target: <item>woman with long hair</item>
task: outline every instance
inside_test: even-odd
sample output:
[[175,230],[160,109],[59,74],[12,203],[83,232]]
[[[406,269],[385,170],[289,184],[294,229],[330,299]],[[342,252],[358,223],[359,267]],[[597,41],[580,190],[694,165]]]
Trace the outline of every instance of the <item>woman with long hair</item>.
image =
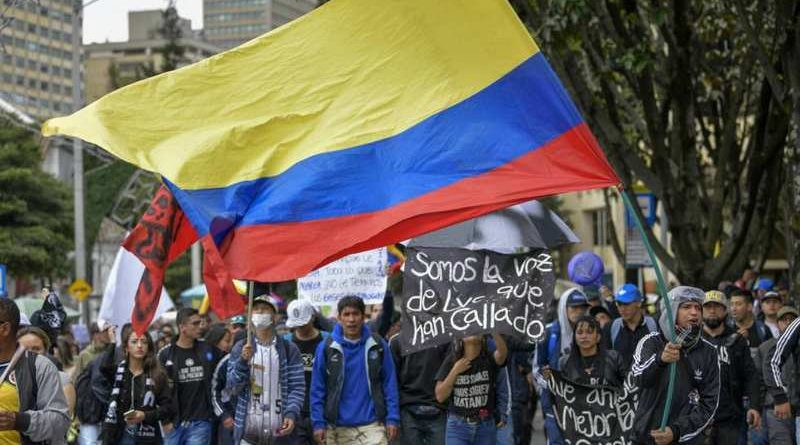
[[150,336],[146,333],[141,336],[130,330],[123,335],[122,341],[125,358],[117,368],[109,406],[103,426],[103,442],[123,445],[146,444],[163,444],[160,422],[169,422],[174,415],[174,409],[166,375],[155,356],[155,346]]
[[588,314],[577,320],[574,330],[572,347],[568,356],[560,358],[560,368],[565,379],[578,384],[594,386],[605,386],[619,388],[623,386],[625,378],[625,371],[623,362],[617,351],[606,349],[601,339],[602,329],[596,319]]

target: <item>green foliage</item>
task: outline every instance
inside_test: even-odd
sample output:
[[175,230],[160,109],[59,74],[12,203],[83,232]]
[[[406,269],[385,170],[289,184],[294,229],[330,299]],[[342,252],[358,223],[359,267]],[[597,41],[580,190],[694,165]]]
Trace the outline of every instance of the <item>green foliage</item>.
[[511,0],[522,21],[527,25],[577,103],[626,187],[641,183],[659,197],[669,219],[671,245],[661,245],[651,232],[648,236],[662,262],[685,283],[711,287],[725,279],[736,279],[746,266],[763,264],[776,231],[778,198],[787,163],[786,147],[790,145],[791,109],[800,109],[800,91],[788,83],[787,74],[800,71],[799,0],[710,1],[694,2],[686,0],[639,2],[628,0]]
[[131,175],[136,171],[136,167],[123,161],[115,161],[110,164],[88,171],[85,176],[85,201],[86,215],[85,222],[86,246],[93,246],[96,239],[102,222],[112,209],[119,194],[123,189]]
[[0,263],[7,265],[10,274],[20,277],[64,277],[68,271],[67,253],[72,249],[72,217],[71,199],[68,187],[41,170],[39,146],[28,131],[12,125],[6,119],[0,119]]

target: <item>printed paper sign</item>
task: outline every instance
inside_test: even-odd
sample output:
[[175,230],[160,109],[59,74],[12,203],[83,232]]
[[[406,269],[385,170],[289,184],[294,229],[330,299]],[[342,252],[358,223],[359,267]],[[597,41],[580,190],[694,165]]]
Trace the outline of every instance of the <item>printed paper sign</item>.
[[544,315],[552,301],[555,282],[552,258],[548,251],[540,250],[523,254],[508,255],[487,251],[474,251],[463,249],[425,248],[408,248],[405,268],[402,310],[403,314],[401,344],[402,353],[406,354],[449,342],[456,338],[493,332],[517,336],[531,342],[540,341],[545,333]]
[[346,296],[360,296],[366,304],[378,304],[382,302],[386,292],[388,257],[385,247],[347,256],[323,267],[298,280],[298,298],[309,300],[316,306],[336,305],[339,299]]

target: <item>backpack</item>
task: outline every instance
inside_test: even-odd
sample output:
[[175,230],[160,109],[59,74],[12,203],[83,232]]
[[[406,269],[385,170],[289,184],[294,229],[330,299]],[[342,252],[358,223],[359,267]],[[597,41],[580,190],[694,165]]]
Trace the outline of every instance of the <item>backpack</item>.
[[102,422],[105,416],[105,407],[103,402],[96,397],[92,388],[92,371],[95,365],[92,363],[83,370],[76,379],[75,388],[76,393],[75,414],[79,421],[83,424],[98,424]]
[[[620,331],[622,327],[623,319],[621,318],[617,318],[612,322],[610,338],[611,339],[612,349],[615,348],[617,338]],[[658,328],[654,319],[648,316],[644,316],[644,320],[647,327],[650,332],[657,332]]]

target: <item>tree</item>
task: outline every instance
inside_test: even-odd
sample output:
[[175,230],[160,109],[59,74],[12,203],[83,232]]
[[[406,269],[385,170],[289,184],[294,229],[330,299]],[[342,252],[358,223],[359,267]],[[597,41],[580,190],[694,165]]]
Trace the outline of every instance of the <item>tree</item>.
[[29,130],[13,125],[4,117],[0,117],[0,263],[6,264],[10,273],[19,277],[62,277],[67,275],[69,268],[67,253],[72,250],[72,214],[70,193],[66,187],[41,169],[39,147]]
[[132,76],[122,76],[116,64],[112,63],[109,67],[109,74],[113,88],[117,89],[140,80],[177,69],[186,62],[185,52],[186,48],[181,43],[183,32],[180,26],[180,18],[174,4],[174,0],[170,0],[169,4],[162,13],[162,21],[156,33],[165,41],[164,45],[156,49],[154,53],[161,54],[161,63],[157,66],[152,59],[145,63],[140,63],[135,72]]
[[780,196],[787,179],[788,152],[798,142],[790,130],[800,123],[797,76],[799,47],[798,0],[763,0],[726,2],[721,0],[656,2],[639,2],[632,0],[512,0],[522,21],[531,29],[550,62],[576,100],[630,194],[631,185],[642,182],[664,205],[672,237],[671,252],[648,231],[648,236],[661,261],[685,283],[711,288],[724,279],[735,279],[749,263],[762,264],[773,241],[781,203]]

